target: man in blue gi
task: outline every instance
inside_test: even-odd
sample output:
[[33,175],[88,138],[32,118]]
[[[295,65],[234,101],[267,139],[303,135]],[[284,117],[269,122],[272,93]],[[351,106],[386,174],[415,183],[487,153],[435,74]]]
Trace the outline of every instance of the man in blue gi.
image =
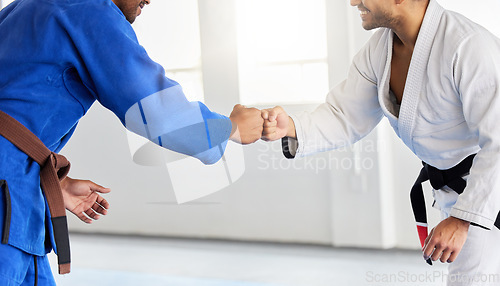
[[[131,24],[150,0],[17,0],[0,12],[0,112],[4,119],[0,120],[0,149],[0,230],[1,234],[0,255],[0,285],[55,285],[46,256],[55,245],[58,252],[68,252],[68,259],[59,263],[68,265],[62,272],[69,272],[69,249],[59,245],[56,229],[60,217],[54,218],[49,197],[40,176],[48,163],[39,163],[14,141],[25,139],[11,139],[5,134],[20,135],[6,126],[14,121],[23,125],[49,149],[47,157],[57,169],[61,159],[56,154],[70,138],[79,120],[96,100],[115,114],[127,128],[166,148],[195,157],[207,164],[215,163],[220,159],[229,139],[245,144],[253,142],[261,138],[263,121],[260,111],[236,105],[229,118],[210,111],[203,103],[187,101],[178,83],[166,77],[164,69],[149,58],[145,50],[139,44]],[[61,182],[59,194],[64,200],[64,207],[88,223],[106,213],[109,204],[97,193],[110,191],[91,182],[72,179],[57,173]]]

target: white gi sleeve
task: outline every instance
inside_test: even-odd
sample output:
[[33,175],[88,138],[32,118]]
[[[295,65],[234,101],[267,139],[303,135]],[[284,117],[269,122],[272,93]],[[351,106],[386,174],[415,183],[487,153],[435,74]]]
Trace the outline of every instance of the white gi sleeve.
[[488,32],[484,31],[470,35],[459,46],[456,53],[453,66],[456,87],[458,88],[463,107],[464,117],[473,135],[478,137],[478,144],[481,148],[474,160],[467,182],[467,187],[459,197],[449,215],[475,223],[486,228],[491,229],[500,210],[500,70],[500,40],[495,37]]
[[290,116],[294,122],[296,131],[297,143],[294,139],[288,138],[283,139],[283,152],[287,158],[300,157],[349,145],[359,140],[368,134],[380,121],[383,116],[377,94],[377,81],[373,66],[377,66],[372,60],[377,57],[376,62],[385,57],[375,56],[376,52],[385,50],[375,47],[382,44],[378,41],[379,35],[375,35],[370,41],[355,57],[349,71],[347,79],[329,92],[325,102],[312,112],[305,112],[301,114]]

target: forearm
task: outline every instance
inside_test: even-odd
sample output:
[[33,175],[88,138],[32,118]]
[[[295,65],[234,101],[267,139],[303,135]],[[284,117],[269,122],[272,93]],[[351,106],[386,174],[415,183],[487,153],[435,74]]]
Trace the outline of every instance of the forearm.
[[500,156],[496,152],[497,147],[492,148],[489,143],[479,151],[474,159],[474,163],[467,179],[467,185],[464,191],[458,198],[456,203],[451,210],[450,215],[476,224],[488,229],[492,229],[494,225],[500,209],[500,191],[499,193],[500,180],[497,175],[497,171],[499,167]]

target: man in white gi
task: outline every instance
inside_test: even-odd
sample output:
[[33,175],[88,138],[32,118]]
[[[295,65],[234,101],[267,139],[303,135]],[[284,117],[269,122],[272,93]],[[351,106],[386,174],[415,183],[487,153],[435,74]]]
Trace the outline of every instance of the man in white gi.
[[290,158],[338,148],[355,142],[366,136],[385,116],[401,140],[424,162],[440,170],[451,169],[476,152],[470,171],[462,175],[467,181],[461,196],[447,186],[434,191],[436,203],[444,215],[443,219],[422,241],[424,258],[449,263],[448,285],[500,285],[500,230],[494,226],[500,206],[500,40],[483,28],[459,14],[445,10],[434,0],[351,0],[351,4],[359,9],[363,27],[367,30],[381,27],[355,57],[346,80],[329,92],[325,102],[312,112],[289,117],[280,106],[262,112],[265,120],[264,140],[283,140],[284,152]]

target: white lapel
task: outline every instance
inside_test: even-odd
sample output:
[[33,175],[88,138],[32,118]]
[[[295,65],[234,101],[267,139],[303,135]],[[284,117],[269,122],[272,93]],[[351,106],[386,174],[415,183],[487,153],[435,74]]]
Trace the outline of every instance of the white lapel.
[[379,102],[383,112],[388,119],[395,132],[399,137],[398,122],[398,118],[389,110],[391,105],[393,104],[390,99],[390,81],[391,67],[393,44],[393,31],[388,29],[387,32],[388,33],[387,40],[387,56],[383,73],[380,81],[378,84],[378,96]]
[[[435,35],[439,26],[439,23],[444,10],[436,1],[431,0],[428,6],[422,25],[420,29],[415,47],[413,53],[406,81],[403,98],[400,111],[398,128],[400,137],[409,148],[414,152],[412,137],[417,111],[418,103],[427,70],[428,61]],[[392,45],[391,47],[391,55],[392,53]]]

